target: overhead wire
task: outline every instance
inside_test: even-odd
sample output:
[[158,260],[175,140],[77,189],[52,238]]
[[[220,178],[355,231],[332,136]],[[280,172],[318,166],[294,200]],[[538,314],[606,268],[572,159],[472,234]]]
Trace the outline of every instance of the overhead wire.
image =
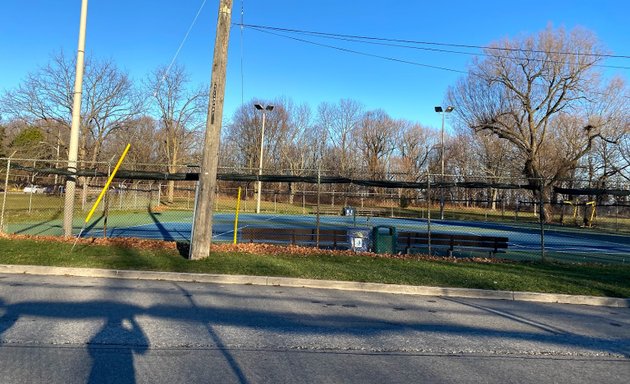
[[[245,24],[241,23],[240,26],[252,29],[256,31],[308,44],[336,50],[344,52],[396,62],[446,71],[476,76],[474,73],[446,67],[427,64],[393,57],[374,54],[308,40],[276,32],[270,30],[287,30],[283,28],[267,27],[262,28],[258,26]],[[319,35],[324,35],[323,37],[346,41],[409,48],[432,51],[480,56],[490,56],[483,53],[462,52],[432,48],[425,48],[375,42],[357,40],[351,35],[341,35],[326,33],[295,30],[288,30],[289,31],[295,31],[302,34]],[[605,67],[623,69],[630,69],[630,67],[610,66],[593,64],[593,66]],[[563,64],[562,62],[550,60],[538,59],[528,59],[534,61],[557,63]],[[410,40],[371,38],[377,40],[387,40],[410,41]],[[492,55],[493,57],[504,58],[509,57]],[[345,37],[332,37],[335,35]],[[533,50],[530,52],[543,52]],[[537,84],[535,85],[544,86],[543,84]],[[437,45],[443,43],[433,43]]]
[[241,9],[240,18],[241,22],[240,29],[240,36],[241,40],[240,49],[240,63],[241,85],[241,105],[244,105],[244,36],[243,32],[244,26],[244,0],[241,0]]
[[423,45],[445,46],[450,47],[477,49],[483,49],[522,52],[545,53],[580,56],[590,56],[607,58],[630,59],[630,55],[620,55],[600,53],[559,51],[550,51],[531,49],[504,47],[498,47],[477,45],[449,43],[401,39],[388,38],[360,35],[354,35],[314,31],[284,28],[270,26],[249,24],[242,25],[247,28],[254,28],[284,32],[307,34],[319,36],[324,36],[350,38],[366,40],[383,41],[402,43],[409,43]]
[[[493,57],[498,58],[511,59],[511,57],[497,55],[493,54],[493,55],[481,52],[466,52],[446,49],[422,47],[412,45],[381,41],[365,40],[360,38],[337,36],[328,34],[323,36],[318,36],[323,38],[341,41],[354,42],[358,43],[382,46],[411,49],[424,51],[456,54],[460,55]],[[593,66],[606,68],[630,70],[630,66],[609,65],[599,64],[593,64]],[[532,61],[541,62],[545,62],[557,64],[563,64],[564,62],[556,60],[531,58],[521,58]],[[251,28],[260,32],[264,32],[265,31],[257,27],[251,27]],[[317,36],[309,33],[299,33],[304,35]],[[278,35],[280,36],[287,37],[286,35]],[[240,28],[244,28],[242,24]]]
[[301,42],[313,45],[332,49],[349,53],[391,61],[424,67],[442,70],[452,72],[466,74],[467,72],[460,70],[439,66],[421,63],[413,61],[401,59],[359,51],[327,44],[320,43],[308,40],[282,34],[262,29],[258,29],[254,27],[249,27],[259,32],[277,36]]
[[161,78],[156,86],[156,90],[154,92],[154,97],[156,96],[162,82],[165,81],[179,54],[181,50],[185,44],[189,36],[207,1],[208,0],[203,0],[183,39],[182,40],[171,61],[169,65]]

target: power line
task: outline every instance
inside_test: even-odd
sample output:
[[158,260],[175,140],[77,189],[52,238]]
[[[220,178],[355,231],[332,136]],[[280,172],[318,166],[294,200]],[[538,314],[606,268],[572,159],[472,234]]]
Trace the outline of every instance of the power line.
[[345,48],[335,46],[311,41],[295,37],[285,35],[258,28],[253,26],[248,27],[259,32],[281,37],[301,42],[313,45],[337,50],[369,57],[377,58],[385,60],[407,64],[429,68],[437,69],[456,73],[467,74],[467,72],[450,68],[432,65],[385,56],[368,53]]
[[240,32],[240,37],[241,41],[240,48],[240,64],[241,86],[241,105],[244,105],[244,57],[243,59],[244,53],[244,38],[243,34],[244,16],[244,0],[241,0],[241,10],[240,17],[241,21]]
[[[341,41],[354,42],[373,45],[403,48],[432,52],[447,53],[472,56],[480,56],[510,59],[510,57],[497,55],[490,55],[486,53],[470,52],[459,51],[446,49],[422,47],[396,43],[376,41],[372,41],[349,37],[327,36],[318,36],[328,39]],[[557,64],[565,64],[562,61],[545,59],[527,58],[517,58],[519,59]],[[602,65],[604,64],[593,64],[593,66],[597,67],[617,69],[623,69],[630,70],[630,66]],[[257,31],[262,32],[264,31],[255,27],[249,27]],[[304,35],[317,36],[310,33],[299,33]],[[286,37],[286,35],[278,35],[281,36]]]
[[436,42],[401,39],[384,38],[371,36],[355,35],[342,34],[313,31],[293,29],[260,25],[242,24],[237,24],[247,28],[257,28],[260,30],[270,30],[280,32],[307,34],[318,36],[358,39],[364,40],[381,41],[412,44],[440,46],[460,48],[481,49],[518,52],[541,53],[547,53],[578,56],[587,56],[607,58],[630,59],[630,55],[618,55],[599,53],[590,53],[554,51],[549,51],[530,49],[484,46],[465,44],[446,43]]
[[203,0],[203,1],[197,12],[188,29],[178,48],[165,72],[163,76],[159,81],[156,87],[156,91],[154,93],[155,96],[160,87],[162,82],[165,81],[180,52],[187,40],[191,31],[194,26],[204,7],[207,1],[208,0]]
[[[259,32],[264,33],[313,45],[349,53],[391,61],[401,63],[435,69],[451,72],[471,75],[476,77],[485,78],[474,73],[441,66],[436,66],[392,57],[373,54],[340,47],[316,42],[295,37],[273,32],[253,26],[248,27]],[[534,85],[541,86],[546,86],[543,84],[534,83]],[[597,92],[593,92],[600,95],[604,95],[603,93]],[[628,98],[628,95],[623,97]]]

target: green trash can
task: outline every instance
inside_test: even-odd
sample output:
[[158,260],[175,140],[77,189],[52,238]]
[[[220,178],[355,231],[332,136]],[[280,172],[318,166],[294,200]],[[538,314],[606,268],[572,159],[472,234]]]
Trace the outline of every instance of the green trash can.
[[376,226],[372,228],[372,239],[373,251],[380,254],[384,253],[395,254],[397,253],[397,232],[395,227],[391,226]]

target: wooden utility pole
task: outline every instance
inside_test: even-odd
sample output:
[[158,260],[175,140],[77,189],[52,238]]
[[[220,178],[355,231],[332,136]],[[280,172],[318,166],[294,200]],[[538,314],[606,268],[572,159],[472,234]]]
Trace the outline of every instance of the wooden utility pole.
[[199,177],[198,192],[196,201],[189,258],[194,260],[208,257],[212,238],[213,202],[216,197],[218,158],[224,99],[227,61],[228,45],[231,22],[232,0],[220,0],[215,42],[210,89],[210,93],[205,136],[202,162]]

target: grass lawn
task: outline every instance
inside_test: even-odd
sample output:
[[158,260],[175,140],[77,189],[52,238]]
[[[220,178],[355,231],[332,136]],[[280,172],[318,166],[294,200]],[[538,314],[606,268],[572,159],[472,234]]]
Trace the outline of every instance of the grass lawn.
[[140,242],[137,246],[116,242],[106,245],[93,244],[82,241],[71,251],[72,243],[46,239],[0,238],[0,264],[12,264],[140,270],[273,276],[416,285],[557,293],[617,297],[630,297],[630,266],[609,265],[520,262],[489,263],[485,262],[387,258],[345,253],[315,252],[292,252],[286,250],[270,249],[266,252],[241,251],[217,246],[208,259],[196,261],[185,260],[175,243],[159,242]]

